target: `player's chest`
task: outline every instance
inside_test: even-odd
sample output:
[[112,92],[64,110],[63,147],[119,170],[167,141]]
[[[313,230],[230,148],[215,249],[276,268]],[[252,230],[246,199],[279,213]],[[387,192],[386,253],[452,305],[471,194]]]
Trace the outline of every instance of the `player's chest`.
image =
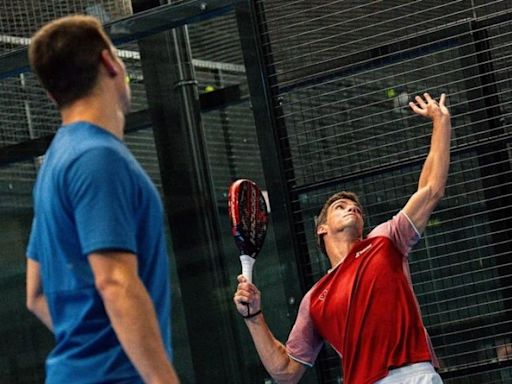
[[354,248],[341,265],[319,281],[312,292],[310,307],[312,317],[319,323],[334,322],[338,324],[344,323],[347,317],[357,308],[364,307],[366,300],[380,290],[385,290],[388,284],[403,273],[403,266],[402,257],[396,250],[388,238],[373,238],[363,241]]

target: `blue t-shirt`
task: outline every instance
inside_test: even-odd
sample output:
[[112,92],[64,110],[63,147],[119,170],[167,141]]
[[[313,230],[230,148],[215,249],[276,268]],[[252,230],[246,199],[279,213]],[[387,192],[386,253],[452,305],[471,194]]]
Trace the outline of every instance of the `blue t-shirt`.
[[163,207],[156,188],[122,141],[107,131],[87,122],[78,122],[59,129],[46,154],[34,188],[34,205],[35,213],[27,253],[28,257],[39,262],[44,293],[47,298],[57,344],[46,360],[47,383],[140,383],[141,379],[119,343],[94,284],[94,278],[87,256],[94,251],[123,250],[137,255],[139,275],[154,304],[164,342],[170,357],[170,293],[169,270],[163,226]]

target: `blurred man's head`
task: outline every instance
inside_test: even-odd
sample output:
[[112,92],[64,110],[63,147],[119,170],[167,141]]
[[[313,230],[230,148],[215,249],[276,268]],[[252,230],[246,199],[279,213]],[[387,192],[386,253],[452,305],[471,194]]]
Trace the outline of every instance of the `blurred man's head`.
[[42,85],[55,101],[60,109],[65,108],[79,99],[90,94],[97,82],[102,58],[105,50],[111,53],[113,60],[118,59],[111,42],[100,23],[95,17],[76,15],[61,18],[51,22],[42,27],[32,38],[29,50],[29,57],[32,68],[40,80]]

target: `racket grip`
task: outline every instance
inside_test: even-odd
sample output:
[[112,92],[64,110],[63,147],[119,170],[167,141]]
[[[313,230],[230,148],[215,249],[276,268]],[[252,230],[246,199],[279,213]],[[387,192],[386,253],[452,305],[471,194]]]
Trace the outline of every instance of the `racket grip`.
[[240,255],[240,259],[242,267],[242,275],[249,281],[247,282],[252,282],[252,275],[253,267],[255,260],[255,259],[247,255]]

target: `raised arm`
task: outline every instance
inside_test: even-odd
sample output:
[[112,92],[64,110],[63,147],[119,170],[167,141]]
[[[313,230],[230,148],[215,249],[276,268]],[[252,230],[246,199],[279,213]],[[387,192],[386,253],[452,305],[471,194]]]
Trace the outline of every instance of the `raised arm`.
[[105,308],[117,336],[124,350],[142,377],[144,382],[158,384],[177,384],[179,381],[169,360],[162,340],[153,304],[145,287],[137,275],[137,260],[135,255],[127,252],[102,252],[89,254],[89,261],[94,274],[96,287],[103,300]]
[[417,95],[415,99],[417,104],[409,103],[410,107],[416,114],[431,119],[433,123],[433,132],[432,132],[430,149],[419,178],[418,189],[408,201],[403,210],[411,220],[420,233],[424,231],[432,212],[440,200],[444,195],[450,160],[450,150],[451,128],[450,114],[445,104],[446,100],[446,95],[442,93],[439,103],[435,100],[426,92],[423,98]]
[[[306,367],[288,356],[285,346],[274,337],[266,323],[263,314],[259,313],[257,316],[244,319],[252,338],[261,361],[267,371],[277,383],[297,383],[305,372]],[[248,315],[248,309],[252,315],[260,311],[260,302],[261,295],[258,289],[252,283],[248,283],[245,276],[241,275],[237,277],[239,283],[234,298],[234,302],[239,313],[244,317]]]

